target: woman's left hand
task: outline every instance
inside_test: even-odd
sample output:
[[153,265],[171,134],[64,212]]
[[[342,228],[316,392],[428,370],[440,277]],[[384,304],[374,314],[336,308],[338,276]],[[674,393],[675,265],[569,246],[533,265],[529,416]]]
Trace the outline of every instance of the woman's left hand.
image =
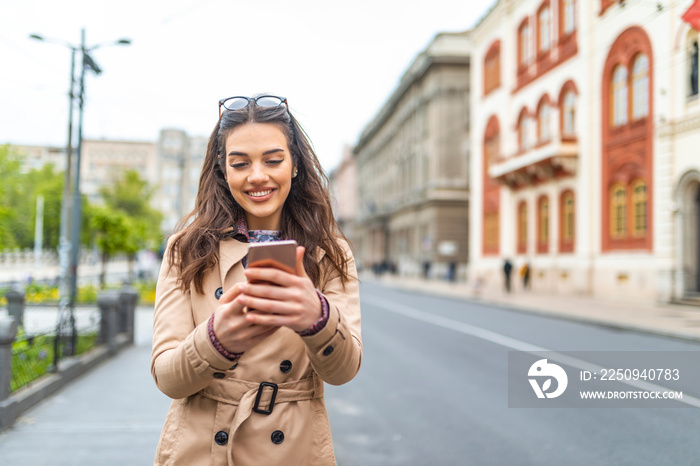
[[306,330],[319,320],[322,314],[322,309],[320,300],[312,282],[306,273],[303,265],[304,247],[298,246],[296,252],[296,274],[289,273],[274,267],[250,267],[244,272],[249,282],[243,286],[242,295],[239,299],[249,310],[246,314],[247,321],[255,324],[269,326],[286,326],[298,332]]

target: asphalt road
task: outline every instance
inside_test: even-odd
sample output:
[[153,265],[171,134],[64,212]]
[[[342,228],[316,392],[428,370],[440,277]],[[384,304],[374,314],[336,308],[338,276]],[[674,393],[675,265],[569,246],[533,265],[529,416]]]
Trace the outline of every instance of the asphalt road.
[[669,408],[518,408],[508,407],[508,353],[520,349],[543,349],[560,352],[575,351],[597,351],[589,355],[611,361],[587,361],[612,366],[619,351],[700,351],[700,344],[544,317],[462,301],[394,290],[370,282],[362,285],[363,338],[364,352],[362,369],[353,381],[341,387],[327,387],[326,396],[339,466],[409,465],[700,465],[700,410],[692,405],[700,393],[697,371],[683,374],[684,378],[675,388],[683,391],[691,405],[670,401]]

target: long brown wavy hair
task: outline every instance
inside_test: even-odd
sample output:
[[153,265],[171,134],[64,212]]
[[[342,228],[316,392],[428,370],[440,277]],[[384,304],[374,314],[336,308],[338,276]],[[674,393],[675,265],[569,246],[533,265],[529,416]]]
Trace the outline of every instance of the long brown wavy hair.
[[283,207],[281,218],[281,237],[294,240],[305,248],[304,267],[315,286],[319,286],[322,271],[314,258],[317,247],[323,248],[330,263],[339,272],[343,285],[349,279],[347,264],[348,258],[338,240],[347,240],[340,230],[333,215],[329,192],[329,181],[303,129],[284,105],[276,107],[261,107],[251,101],[247,107],[233,111],[225,111],[216,125],[209,139],[194,209],[178,223],[175,236],[170,244],[169,257],[171,264],[177,264],[178,280],[185,293],[193,283],[197,292],[203,293],[204,274],[218,263],[218,247],[226,231],[245,215],[244,209],[235,201],[225,178],[226,168],[225,143],[230,132],[238,126],[250,123],[271,123],[277,125],[286,136],[294,166],[298,171]]

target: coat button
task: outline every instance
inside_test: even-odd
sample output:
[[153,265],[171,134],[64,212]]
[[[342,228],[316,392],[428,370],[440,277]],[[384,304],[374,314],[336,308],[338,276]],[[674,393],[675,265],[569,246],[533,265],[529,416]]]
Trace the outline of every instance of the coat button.
[[235,363],[234,365],[229,368],[229,370],[234,370],[238,365],[238,363]]
[[215,434],[215,442],[219,445],[224,445],[227,443],[228,439],[228,434],[224,431],[220,431]]
[[334,350],[334,347],[330,345],[329,346],[325,348],[322,354],[325,356],[329,356]]
[[225,374],[221,372],[216,372],[213,374],[214,378],[219,379],[223,379],[225,376]]
[[280,368],[281,372],[286,373],[290,372],[292,368],[292,364],[291,361],[287,360],[285,360],[280,363]]
[[272,432],[271,439],[274,444],[281,444],[284,440],[284,435],[282,431],[279,430]]
[[220,299],[221,295],[223,294],[223,290],[222,287],[218,287],[220,288],[217,288],[214,294],[215,294],[216,299]]

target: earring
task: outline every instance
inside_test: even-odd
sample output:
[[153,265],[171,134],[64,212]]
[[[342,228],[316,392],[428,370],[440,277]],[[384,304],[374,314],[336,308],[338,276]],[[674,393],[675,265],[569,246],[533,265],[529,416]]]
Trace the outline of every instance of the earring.
[[295,168],[292,175],[292,178],[295,178],[298,174],[298,170]]

